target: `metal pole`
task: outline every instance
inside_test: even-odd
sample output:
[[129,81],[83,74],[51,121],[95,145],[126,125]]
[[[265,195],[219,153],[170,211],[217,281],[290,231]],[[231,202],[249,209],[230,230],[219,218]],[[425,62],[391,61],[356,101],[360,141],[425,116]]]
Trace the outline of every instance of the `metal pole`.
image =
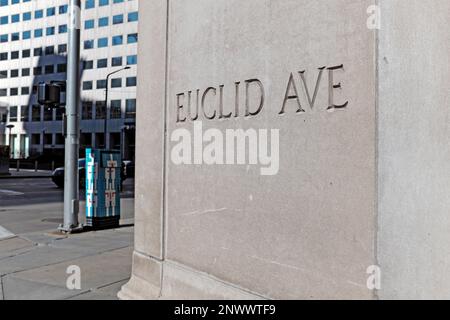
[[64,232],[70,233],[81,229],[78,221],[79,207],[79,172],[78,168],[79,152],[79,121],[80,83],[80,23],[81,5],[80,0],[70,0],[69,7],[70,19],[69,24],[67,66],[67,96],[66,101],[67,129],[65,144],[65,171],[64,194],[64,223],[59,229]]
[[108,74],[106,78],[106,84],[105,103],[105,107],[104,105],[105,111],[104,130],[104,148],[107,149],[108,149],[107,138],[108,132],[108,102],[109,84],[109,78],[111,75],[112,74]]
[[108,74],[106,78],[106,84],[105,103],[105,112],[104,131],[104,143],[105,149],[109,149],[110,142],[107,138],[108,130],[108,116],[110,112],[109,111],[108,103],[109,85],[109,80],[111,76],[117,73],[125,70],[129,70],[130,68],[129,66],[125,66],[125,67],[115,71]]

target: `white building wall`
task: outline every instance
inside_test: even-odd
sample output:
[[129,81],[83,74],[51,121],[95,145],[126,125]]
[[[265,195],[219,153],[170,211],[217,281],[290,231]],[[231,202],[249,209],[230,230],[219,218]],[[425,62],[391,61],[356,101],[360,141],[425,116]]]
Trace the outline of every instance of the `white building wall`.
[[[18,120],[11,119],[11,113],[5,118],[6,122],[2,122],[0,117],[0,136],[9,136],[9,130],[5,127],[11,123],[15,126],[11,131],[12,136],[17,137],[16,147],[20,149],[29,144],[30,150],[16,150],[13,156],[24,157],[30,152],[42,152],[44,148],[49,149],[61,149],[65,146],[57,142],[57,135],[62,133],[62,121],[56,120],[56,110],[53,111],[52,121],[45,121],[43,108],[41,108],[41,121],[21,121],[20,106],[28,106],[28,120],[32,119],[32,105],[36,104],[36,96],[31,94],[33,85],[43,81],[65,80],[66,73],[56,73],[57,64],[66,63],[65,54],[58,55],[58,45],[67,44],[68,33],[58,33],[58,27],[67,24],[69,17],[67,13],[59,14],[59,6],[68,5],[69,0],[49,0],[43,1],[33,0],[12,5],[10,1],[9,6],[0,6],[0,18],[8,15],[9,23],[0,25],[0,35],[8,34],[10,38],[8,42],[0,43],[0,53],[8,52],[8,59],[0,62],[0,71],[8,71],[7,77],[0,77],[0,89],[7,89],[7,96],[0,96],[0,104],[9,107],[18,106]],[[111,59],[118,56],[123,57],[123,67],[128,56],[137,54],[137,44],[127,44],[127,35],[138,33],[138,22],[128,22],[128,13],[138,11],[138,0],[125,0],[119,3],[109,0],[109,4],[105,6],[99,6],[100,0],[95,0],[95,8],[85,9],[86,0],[82,0],[82,25],[81,56],[84,61],[93,61],[95,67],[91,70],[84,70],[82,75],[81,84],[85,81],[93,81],[93,90],[81,91],[81,100],[93,101],[93,120],[82,120],[81,127],[82,133],[92,134],[92,142],[95,143],[95,133],[102,133],[104,129],[104,119],[95,119],[95,101],[105,101],[105,89],[96,89],[97,80],[105,79],[108,73],[120,69],[120,67],[113,67]],[[130,70],[124,70],[111,78],[122,78],[122,88],[110,88],[109,101],[118,99],[122,100],[122,119],[109,121],[108,131],[120,133],[126,123],[134,126],[134,119],[125,119],[125,100],[136,98],[136,87],[126,87],[126,77],[136,77],[137,65],[132,65]],[[55,74],[33,76],[33,68],[41,64],[44,70],[46,65],[54,64]],[[55,55],[37,57],[33,55],[34,48],[43,48],[54,45]],[[112,46],[112,36],[123,35],[124,41],[122,45]],[[116,25],[112,24],[113,15],[124,14],[124,22]],[[84,50],[83,45],[85,40],[95,40],[95,49]],[[98,38],[108,37],[108,46],[104,48],[97,48]],[[108,68],[97,69],[97,60],[108,58]],[[88,30],[84,28],[85,20],[95,19],[95,28]],[[109,17],[109,24],[105,27],[99,27],[99,19],[103,17]],[[32,12],[32,20],[23,22],[23,14],[27,12]],[[55,35],[45,36],[47,27],[55,27]],[[44,17],[36,20],[34,15],[37,10],[44,10]],[[52,134],[51,144],[44,144],[44,134]],[[20,14],[20,22],[11,24],[11,17],[16,14]],[[48,17],[46,10],[55,6],[56,15]],[[23,40],[23,31],[32,31],[31,39]],[[20,31],[20,41],[11,41],[11,35]],[[30,87],[30,94],[20,95],[21,87]],[[18,88],[20,93],[16,96],[10,96],[10,88]],[[43,37],[35,37],[33,33],[37,29],[43,29]],[[31,57],[22,57],[22,50],[30,49]],[[22,76],[21,71],[25,68],[30,68],[30,76]],[[19,51],[19,59],[10,59],[13,51]],[[11,78],[11,70],[19,70],[19,77]],[[6,137],[6,143],[10,138]]]

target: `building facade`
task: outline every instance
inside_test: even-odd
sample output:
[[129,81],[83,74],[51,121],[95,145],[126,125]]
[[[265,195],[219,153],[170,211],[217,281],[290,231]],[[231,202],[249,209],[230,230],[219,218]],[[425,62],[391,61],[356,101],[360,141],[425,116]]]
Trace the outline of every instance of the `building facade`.
[[[63,126],[63,118],[64,108],[50,109],[40,106],[37,102],[36,85],[41,82],[64,81],[66,77],[66,58],[68,35],[68,0],[0,0],[0,144],[11,145],[12,158],[23,159],[44,154],[63,154],[64,145]],[[81,51],[82,67],[81,92],[81,132],[80,145],[82,149],[88,147],[121,149],[124,159],[134,159],[134,146],[138,29],[138,0],[82,0],[81,23]],[[110,77],[108,107],[105,108],[107,74],[120,71]],[[105,138],[105,115],[108,120],[107,133]],[[66,100],[64,91],[61,100]]]

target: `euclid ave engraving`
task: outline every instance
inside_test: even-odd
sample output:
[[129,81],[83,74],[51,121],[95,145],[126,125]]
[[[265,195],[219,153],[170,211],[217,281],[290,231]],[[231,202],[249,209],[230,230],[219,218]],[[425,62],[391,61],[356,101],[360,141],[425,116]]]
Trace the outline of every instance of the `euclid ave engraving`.
[[[225,108],[224,103],[224,97],[225,85],[220,85],[216,87],[211,86],[203,90],[198,89],[176,94],[177,123],[183,123],[189,121],[206,120],[208,121],[243,117],[253,117],[258,115],[264,110],[266,97],[267,93],[263,82],[258,78],[248,79],[249,80],[235,82],[233,90],[235,95],[234,106]],[[306,70],[290,73],[287,78],[287,83],[284,98],[280,97],[281,105],[278,111],[279,115],[287,114],[291,108],[298,114],[304,113],[317,107],[317,98],[319,94],[321,81],[323,81],[324,73],[327,73],[328,79],[328,105],[322,108],[327,111],[332,111],[340,109],[344,109],[348,107],[349,102],[339,103],[335,101],[335,91],[342,88],[342,83],[335,80],[336,72],[344,72],[344,65],[338,65],[334,66],[317,68],[314,86],[308,83]],[[244,101],[240,101],[240,90],[244,90],[245,96]],[[300,96],[300,92],[299,88],[303,89],[304,97]],[[302,99],[306,102],[307,106],[302,105]]]

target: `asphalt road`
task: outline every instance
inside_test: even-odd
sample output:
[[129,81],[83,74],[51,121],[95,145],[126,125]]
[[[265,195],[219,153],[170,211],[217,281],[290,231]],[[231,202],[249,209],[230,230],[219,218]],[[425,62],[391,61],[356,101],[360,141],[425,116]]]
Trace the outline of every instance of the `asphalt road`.
[[[63,210],[63,190],[56,187],[50,179],[0,179],[0,226],[15,234],[20,234],[55,229],[62,222]],[[122,219],[129,219],[134,217],[134,180],[130,179],[124,182],[124,192],[121,194],[122,198]],[[81,203],[80,204],[80,221],[83,221],[84,211],[84,193],[80,192]]]

